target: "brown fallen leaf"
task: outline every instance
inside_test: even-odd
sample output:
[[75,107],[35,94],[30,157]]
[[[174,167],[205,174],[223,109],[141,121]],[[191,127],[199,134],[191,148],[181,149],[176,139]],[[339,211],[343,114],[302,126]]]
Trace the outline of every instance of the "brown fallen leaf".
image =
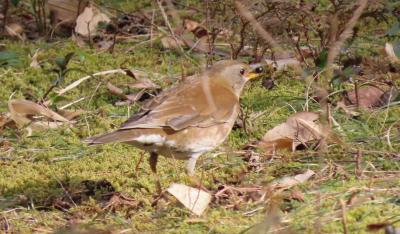
[[206,36],[208,35],[208,31],[204,26],[197,22],[189,19],[185,19],[184,22],[184,26],[185,30],[186,30],[193,33],[197,38],[201,38]]
[[67,123],[70,123],[68,119],[44,106],[38,104],[27,100],[11,100],[8,104],[10,118],[15,124],[17,128],[21,128],[25,127],[28,131],[28,135],[32,135],[32,131],[47,129],[57,128]]
[[315,140],[321,140],[324,136],[321,125],[314,122],[319,119],[319,114],[312,112],[298,112],[288,118],[286,122],[279,125],[270,130],[266,133],[258,144],[258,148],[259,147],[266,151],[271,151],[275,149],[281,149],[285,148],[293,150],[299,145],[304,144],[310,141]]
[[[376,86],[369,85],[367,86],[363,86],[358,89],[358,107],[365,109],[370,109],[387,105],[397,97],[398,93],[396,89],[392,88],[386,91]],[[355,91],[347,92],[347,97],[344,98],[344,103],[345,101],[346,106],[357,105],[357,97]]]
[[84,10],[78,17],[76,20],[75,32],[81,35],[86,37],[91,36],[93,36],[97,34],[97,28],[99,24],[99,23],[103,22],[107,22],[107,23],[111,21],[109,17],[103,13],[100,12],[100,10],[93,6],[89,6],[84,9]]
[[28,124],[32,121],[32,117],[38,116],[42,116],[46,117],[51,120],[55,121],[64,122],[68,122],[70,121],[59,114],[49,109],[48,108],[27,100],[11,100],[8,104],[9,109],[10,113],[12,119],[16,122],[17,126],[22,126]]
[[303,193],[298,189],[294,189],[290,192],[292,193],[290,194],[292,199],[302,202],[304,202],[304,200],[305,198]]
[[5,30],[8,36],[15,37],[21,39],[19,40],[24,40],[25,38],[24,31],[25,31],[23,27],[20,23],[11,23],[5,26]]
[[108,90],[112,93],[118,96],[123,99],[123,101],[119,101],[114,104],[118,106],[129,105],[137,101],[142,97],[145,92],[145,88],[140,91],[136,93],[129,94],[125,94],[122,89],[119,88],[113,85],[109,82],[108,81],[107,86]]
[[124,94],[123,90],[115,86],[109,82],[107,84],[107,89],[112,93],[124,99],[128,99],[128,97]]
[[78,15],[82,12],[87,5],[89,1],[85,0],[48,0],[47,3],[48,11],[51,13],[52,17],[52,23],[55,24],[59,24],[61,21],[61,24],[70,23],[74,23]]
[[76,118],[82,114],[86,112],[85,111],[80,109],[74,111],[68,110],[59,109],[58,112],[59,114],[68,120],[72,120]]

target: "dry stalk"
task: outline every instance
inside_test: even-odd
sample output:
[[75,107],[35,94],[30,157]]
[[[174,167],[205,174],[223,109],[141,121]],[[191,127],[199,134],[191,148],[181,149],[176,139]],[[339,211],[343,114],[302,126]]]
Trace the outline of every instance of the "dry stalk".
[[238,0],[236,1],[235,2],[235,6],[239,14],[249,22],[254,29],[271,47],[273,51],[281,50],[281,48],[278,43],[274,40],[271,34],[264,29],[262,25],[261,25],[247,8]]
[[331,44],[330,46],[327,59],[327,66],[329,69],[332,65],[335,59],[339,53],[341,48],[346,40],[352,35],[353,29],[359,18],[366,7],[368,2],[368,0],[358,0],[356,4],[354,5],[358,5],[357,9],[354,11],[353,15],[346,25],[345,24],[345,28],[336,41]]
[[171,25],[168,19],[168,17],[164,9],[160,0],[157,0],[157,3],[160,10],[163,18],[169,30],[172,37],[178,46],[180,50],[183,54],[185,54],[184,50],[180,44],[180,42],[178,38],[177,38]]
[[343,229],[343,233],[346,234],[348,233],[347,223],[346,214],[346,202],[342,199],[340,199],[340,203],[342,212],[342,221]]

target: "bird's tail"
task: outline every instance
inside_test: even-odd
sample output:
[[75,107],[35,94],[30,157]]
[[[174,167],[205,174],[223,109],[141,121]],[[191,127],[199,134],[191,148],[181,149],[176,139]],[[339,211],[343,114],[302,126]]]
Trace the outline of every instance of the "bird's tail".
[[82,141],[85,143],[90,144],[88,145],[103,144],[109,143],[124,142],[131,141],[135,136],[136,135],[134,131],[124,130],[119,130],[112,132],[101,135],[88,138]]

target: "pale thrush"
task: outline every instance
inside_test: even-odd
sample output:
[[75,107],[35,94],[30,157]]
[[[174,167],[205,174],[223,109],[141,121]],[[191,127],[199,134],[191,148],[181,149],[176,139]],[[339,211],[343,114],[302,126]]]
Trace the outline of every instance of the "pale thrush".
[[193,175],[196,162],[199,156],[206,152],[211,151],[218,146],[226,139],[234,124],[240,110],[239,97],[247,81],[260,76],[264,70],[259,66],[252,66],[233,60],[224,60],[217,63],[200,74],[191,77],[179,84],[162,92],[144,105],[140,111],[129,119],[116,131],[87,139],[88,144],[100,144],[116,142],[126,143],[149,152],[150,156],[149,161],[152,170],[155,174],[158,155],[184,160],[188,160],[186,168],[188,174]]

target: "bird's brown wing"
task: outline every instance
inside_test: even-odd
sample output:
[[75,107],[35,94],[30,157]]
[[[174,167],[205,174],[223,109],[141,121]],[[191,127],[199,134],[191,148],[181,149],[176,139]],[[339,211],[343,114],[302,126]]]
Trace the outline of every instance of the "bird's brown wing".
[[238,97],[228,89],[214,84],[209,84],[209,90],[205,91],[200,82],[192,82],[192,83],[176,87],[163,93],[156,97],[147,105],[143,111],[134,116],[122,125],[121,129],[144,128],[163,128],[168,127],[177,131],[191,126],[204,127],[226,122],[228,118],[232,116],[238,106]]

